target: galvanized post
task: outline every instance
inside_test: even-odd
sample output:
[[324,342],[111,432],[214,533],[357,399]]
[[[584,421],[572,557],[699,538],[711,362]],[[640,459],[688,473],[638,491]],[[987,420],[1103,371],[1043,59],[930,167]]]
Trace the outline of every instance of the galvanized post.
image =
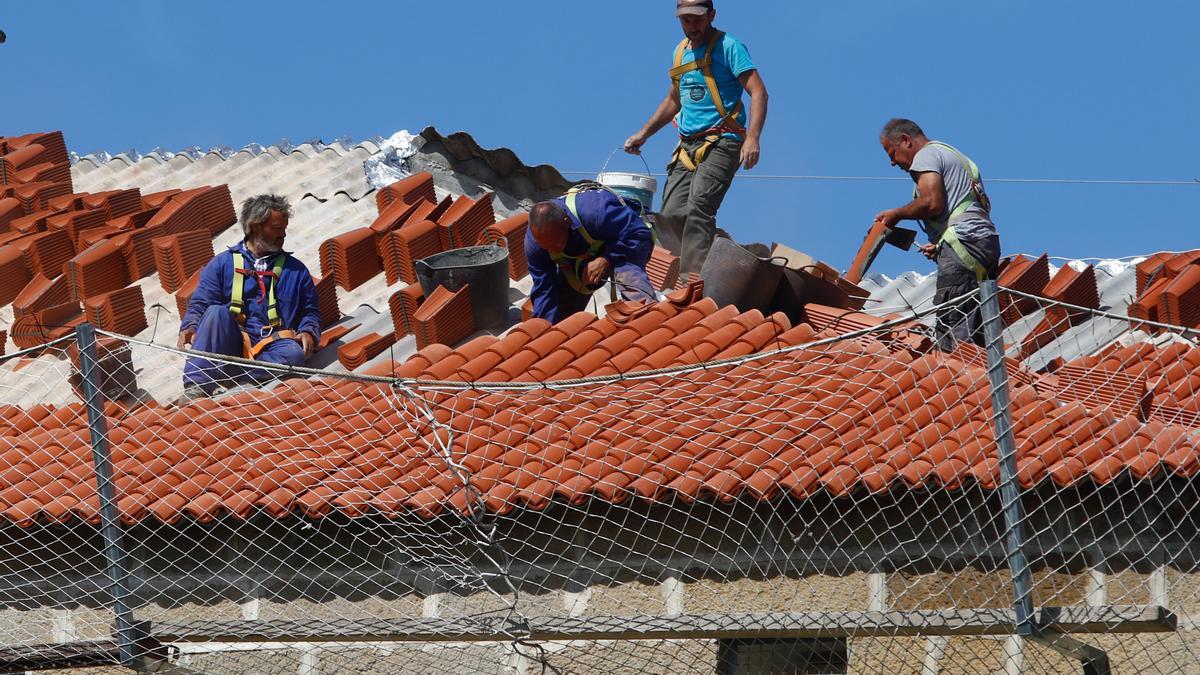
[[997,281],[986,280],[980,283],[980,298],[984,335],[987,347],[988,375],[992,395],[993,415],[1001,476],[1000,490],[1006,526],[1006,551],[1012,579],[1017,628],[1018,635],[1029,636],[1036,634],[1032,602],[1030,572],[1023,548],[1025,540],[1023,512],[1017,478],[1015,441],[1013,435],[1008,375],[1005,363]]
[[127,603],[125,556],[117,513],[113,472],[97,363],[95,328],[89,323],[82,323],[77,328],[76,333],[82,383],[88,415],[92,449],[100,506],[101,523],[107,561],[107,570],[111,583],[111,590],[121,664],[134,668],[137,635],[130,608]]

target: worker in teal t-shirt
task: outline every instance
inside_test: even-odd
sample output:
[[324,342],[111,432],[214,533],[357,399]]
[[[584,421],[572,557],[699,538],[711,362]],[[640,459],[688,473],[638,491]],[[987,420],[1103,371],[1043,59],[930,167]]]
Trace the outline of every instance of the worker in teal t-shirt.
[[[750,169],[758,163],[760,135],[766,120],[768,93],[744,43],[712,26],[716,13],[711,0],[678,0],[676,12],[685,36],[674,52],[669,92],[643,128],[625,142],[625,151],[638,155],[647,139],[675,118],[681,139],[669,164],[662,209],[655,223],[661,244],[681,255],[681,272],[692,275],[700,271],[716,233],[716,214],[739,166]],[[742,100],[744,91],[750,94],[749,112]]]

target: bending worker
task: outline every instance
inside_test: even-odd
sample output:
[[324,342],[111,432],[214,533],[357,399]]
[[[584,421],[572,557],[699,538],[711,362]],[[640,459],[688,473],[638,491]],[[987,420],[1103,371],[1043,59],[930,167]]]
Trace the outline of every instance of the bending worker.
[[[749,171],[759,162],[760,138],[767,117],[768,93],[744,43],[712,26],[716,13],[711,0],[678,0],[676,12],[685,37],[675,49],[668,93],[643,128],[624,142],[625,151],[637,155],[645,142],[674,118],[681,138],[669,165],[662,210],[655,224],[659,231],[680,237],[681,273],[699,273],[716,234],[716,214],[740,165]],[[751,99],[749,117],[742,101],[743,92],[749,92]]]
[[533,282],[531,294],[534,316],[555,323],[585,308],[594,291],[610,278],[626,300],[655,302],[657,297],[645,270],[653,248],[653,235],[637,213],[609,190],[598,186],[593,188],[574,188],[563,197],[536,204],[531,211],[525,245],[529,272]]
[[[305,265],[283,250],[291,208],[286,198],[278,195],[261,195],[244,200],[240,217],[245,240],[214,257],[201,271],[197,288],[182,319],[178,343],[181,350],[189,345],[198,351],[248,358],[267,363],[301,366],[319,341],[321,327],[317,296],[312,277]],[[211,394],[235,381],[265,382],[275,376],[270,371],[220,363],[197,357],[187,359],[184,371],[184,384],[188,395]]]
[[[937,263],[935,302],[940,305],[976,290],[981,280],[996,278],[1000,255],[1000,240],[990,216],[990,205],[978,167],[972,160],[948,144],[930,140],[915,122],[905,119],[892,119],[882,129],[880,141],[892,164],[908,172],[916,184],[913,200],[904,206],[879,213],[874,220],[891,229],[899,220],[919,220],[931,243],[919,246],[920,252]],[[948,352],[960,341],[972,341],[984,347],[978,297],[939,308],[935,327],[939,348]]]

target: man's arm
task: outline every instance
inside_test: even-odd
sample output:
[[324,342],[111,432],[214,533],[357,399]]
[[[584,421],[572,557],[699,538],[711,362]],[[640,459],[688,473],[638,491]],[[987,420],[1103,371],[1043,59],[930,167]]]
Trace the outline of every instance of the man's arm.
[[556,294],[555,283],[557,268],[550,258],[548,253],[533,240],[531,235],[527,234],[525,244],[528,271],[532,281],[530,296],[533,306],[532,315],[536,318],[542,318],[554,323],[557,318],[557,311],[553,301]]
[[[945,192],[942,176],[934,170],[919,173],[917,182],[918,196],[906,205],[881,212],[875,218],[876,223],[882,222],[887,228],[893,228],[900,220],[919,220],[935,218],[941,215],[945,202]],[[937,247],[932,244],[923,244],[918,246],[918,250],[928,258],[935,259]]]
[[298,286],[299,318],[297,330],[300,341],[305,350],[306,355],[310,355],[319,343],[321,335],[321,321],[318,297],[311,274],[302,264],[297,272],[300,276]]
[[673,79],[669,85],[669,91],[645,125],[635,134],[627,139],[624,145],[625,152],[632,154],[640,154],[642,145],[652,136],[667,124],[678,114],[682,107],[678,89]]
[[767,115],[769,95],[758,70],[754,69],[741,74],[738,79],[750,96],[749,124],[739,158],[745,170],[751,169],[758,163],[760,155],[760,139]]

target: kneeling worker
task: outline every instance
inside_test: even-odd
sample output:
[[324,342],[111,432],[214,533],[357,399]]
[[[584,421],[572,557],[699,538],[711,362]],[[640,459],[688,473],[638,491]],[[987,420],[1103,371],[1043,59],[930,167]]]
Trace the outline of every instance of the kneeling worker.
[[978,288],[980,281],[996,278],[1000,255],[1000,240],[990,216],[990,205],[978,167],[972,160],[950,145],[929,139],[915,122],[905,119],[892,119],[882,129],[880,141],[892,164],[909,173],[915,183],[913,200],[906,205],[879,213],[874,220],[889,228],[901,220],[919,220],[931,243],[918,247],[922,253],[937,264],[935,303],[942,306],[938,311],[935,331],[939,349],[951,351],[957,342],[973,342],[984,347],[978,298],[950,303]]
[[[316,290],[310,273],[304,264],[283,250],[291,208],[286,198],[278,195],[260,195],[246,200],[242,205],[241,220],[245,237],[242,242],[218,254],[202,269],[197,287],[182,318],[178,344],[182,350],[190,344],[197,351],[247,358],[267,363],[286,365],[302,365],[320,339],[321,327]],[[271,371],[215,362],[197,357],[187,359],[184,371],[185,394],[211,394],[236,380],[262,383],[275,377]]]
[[645,269],[653,248],[653,235],[642,219],[616,195],[607,189],[598,186],[594,188],[574,188],[563,197],[536,204],[531,211],[525,247],[532,287],[533,316],[556,323],[585,308],[594,291],[610,278],[626,300],[656,302],[656,295]]

